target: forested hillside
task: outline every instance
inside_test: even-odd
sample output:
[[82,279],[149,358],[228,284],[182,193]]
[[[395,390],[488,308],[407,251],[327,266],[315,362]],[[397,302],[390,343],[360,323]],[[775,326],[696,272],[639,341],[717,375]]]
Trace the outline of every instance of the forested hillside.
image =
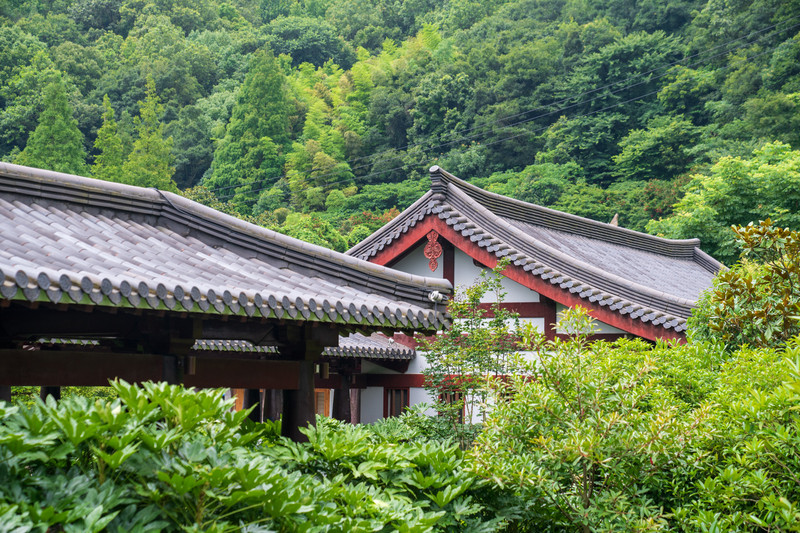
[[428,189],[426,170],[432,163],[492,191],[604,221],[618,214],[621,226],[676,237],[700,236],[706,249],[725,262],[736,258],[726,227],[768,217],[787,227],[800,226],[800,2],[781,0],[669,0],[447,0],[6,0],[0,6],[0,156],[2,160],[146,186],[184,190],[187,196],[290,234],[341,250],[365,237]]

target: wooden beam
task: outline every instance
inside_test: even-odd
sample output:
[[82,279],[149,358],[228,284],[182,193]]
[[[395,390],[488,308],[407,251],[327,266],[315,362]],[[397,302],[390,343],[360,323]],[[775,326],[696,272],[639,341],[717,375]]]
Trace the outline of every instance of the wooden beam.
[[[0,383],[7,386],[107,386],[109,380],[118,377],[130,382],[159,381],[163,378],[164,357],[156,354],[142,354],[99,352],[70,350],[58,351],[13,350],[0,350]],[[297,362],[244,359],[198,358],[195,363],[195,375],[184,375],[184,384],[189,387],[260,388],[282,389],[297,389],[299,367]]]

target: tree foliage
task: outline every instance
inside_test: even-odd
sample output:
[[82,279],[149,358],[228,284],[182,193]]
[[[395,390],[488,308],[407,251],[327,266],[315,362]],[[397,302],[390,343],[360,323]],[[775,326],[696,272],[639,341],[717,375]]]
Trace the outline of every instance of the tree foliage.
[[59,80],[46,85],[43,92],[43,110],[39,118],[38,124],[28,140],[24,149],[14,160],[18,164],[74,174],[85,175],[87,170],[86,155],[83,144],[83,136],[78,128],[77,121],[73,116],[73,111],[68,101],[64,83]]
[[769,218],[777,224],[793,229],[800,229],[800,152],[783,143],[770,143],[755,151],[750,158],[734,157],[723,157],[711,168],[709,175],[695,174],[687,187],[687,194],[677,203],[674,215],[648,224],[648,230],[672,238],[700,238],[704,249],[724,262],[733,263],[737,257],[730,226],[745,226],[750,223]]
[[[515,375],[520,368],[516,349],[515,334],[519,327],[516,315],[500,305],[504,298],[501,273],[508,265],[503,261],[492,271],[482,270],[480,279],[473,285],[463,288],[446,306],[453,319],[452,326],[430,340],[423,341],[422,346],[425,352],[426,366],[423,372],[425,379],[425,388],[433,400],[432,407],[444,423],[444,435],[453,437],[462,448],[469,447],[480,428],[480,424],[491,408],[488,401],[490,394],[488,386],[489,380],[502,376]],[[487,305],[483,305],[487,300],[494,303]]]
[[164,136],[164,125],[160,120],[160,116],[163,109],[158,96],[155,91],[154,81],[150,78],[147,83],[146,97],[140,104],[140,114],[134,120],[138,136],[127,159],[123,165],[120,172],[122,182],[143,187],[151,187],[176,192],[177,188],[172,178],[175,169],[172,163],[172,138]]
[[114,117],[114,111],[107,96],[103,100],[103,125],[98,131],[94,146],[98,153],[95,157],[92,169],[92,177],[108,181],[122,181],[122,169],[126,159],[126,155],[123,143],[118,130],[118,125]]
[[278,62],[271,53],[261,50],[253,56],[251,70],[238,93],[225,134],[216,148],[210,176],[204,183],[208,188],[223,188],[220,197],[233,197],[239,187],[248,186],[252,189],[274,183],[282,172],[284,146],[288,141],[288,116],[285,77]]
[[[622,226],[642,230],[651,217],[669,217],[686,175],[712,177],[714,166],[729,157],[745,159],[776,140],[798,150],[799,36],[793,22],[800,12],[796,3],[765,0],[726,3],[691,0],[608,2],[505,0],[487,4],[470,0],[333,0],[213,3],[206,0],[13,0],[0,10],[0,158],[11,161],[25,148],[43,110],[42,89],[61,75],[90,159],[100,154],[94,143],[103,125],[103,99],[107,94],[126,151],[137,135],[134,122],[151,76],[164,109],[159,117],[172,141],[174,180],[183,189],[204,182],[224,203],[233,199],[241,216],[284,208],[329,219],[335,227],[366,206],[376,214],[412,203],[416,188],[397,183],[418,183],[433,162],[468,180],[489,181],[505,194],[606,221],[618,213]],[[729,262],[736,256],[709,223],[689,225],[686,236],[700,236],[710,252]],[[681,210],[703,220],[706,206],[686,203]],[[773,212],[762,212],[750,220],[779,217]],[[337,209],[329,211],[327,199],[335,191],[334,197]]]
[[761,348],[766,347],[779,347],[800,334],[800,232],[776,226],[768,219],[757,224],[733,228],[737,244],[742,250],[739,262],[729,270],[721,272],[714,280],[714,284],[701,299],[693,313],[690,323],[691,334],[696,340],[719,341],[731,350],[744,345]]

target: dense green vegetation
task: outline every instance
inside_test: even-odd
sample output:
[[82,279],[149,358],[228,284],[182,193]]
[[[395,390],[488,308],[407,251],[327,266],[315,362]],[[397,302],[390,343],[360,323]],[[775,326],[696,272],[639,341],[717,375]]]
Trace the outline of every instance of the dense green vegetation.
[[[678,237],[699,236],[708,241],[707,251],[729,261],[735,258],[731,243],[720,241],[717,228],[767,217],[798,230],[792,214],[800,212],[797,194],[780,196],[781,184],[760,189],[725,182],[735,175],[759,180],[765,164],[795,176],[782,189],[796,191],[800,114],[800,4],[795,1],[761,0],[734,2],[684,0],[656,1],[504,0],[489,3],[469,0],[279,0],[214,2],[207,0],[9,0],[0,5],[0,155],[2,159],[144,185],[193,190],[187,194],[290,234],[315,234],[314,240],[342,250],[379,225],[387,209],[405,207],[427,188],[424,170],[433,163],[497,192],[609,222],[616,212],[622,226]],[[670,216],[687,189],[690,193],[670,222],[646,226],[649,220]],[[718,205],[714,199],[734,196]]]
[[[220,390],[187,390],[179,386],[145,383],[140,387],[118,382],[99,399],[73,394],[59,401],[17,401],[26,405],[0,404],[0,531],[408,531],[615,532],[620,531],[753,532],[796,531],[800,520],[800,339],[800,302],[796,288],[800,234],[765,222],[736,230],[743,252],[739,264],[721,275],[698,309],[689,344],[649,343],[639,340],[587,343],[593,324],[586,310],[578,308],[563,312],[559,326],[571,339],[548,341],[531,326],[511,338],[507,324],[511,316],[496,315],[485,328],[476,327],[489,311],[475,306],[486,291],[500,291],[497,271],[466,292],[452,311],[463,320],[453,334],[432,342],[429,382],[441,414],[430,416],[418,409],[370,426],[353,426],[322,418],[305,430],[308,443],[295,443],[281,437],[278,423],[253,424],[246,410],[234,413]],[[469,418],[475,405],[481,411],[482,423]]]
[[342,531],[494,531],[507,513],[514,513],[514,499],[468,470],[461,451],[453,444],[399,440],[389,423],[372,428],[343,425],[326,419],[305,430],[309,443],[297,444],[282,438],[276,423],[254,424],[247,419],[248,411],[230,412],[234,400],[222,400],[223,390],[193,391],[163,384],[146,384],[141,388],[121,382],[113,384],[118,400],[93,400],[77,396],[56,402],[50,397],[24,409],[0,402],[0,531],[133,532],[158,531]]

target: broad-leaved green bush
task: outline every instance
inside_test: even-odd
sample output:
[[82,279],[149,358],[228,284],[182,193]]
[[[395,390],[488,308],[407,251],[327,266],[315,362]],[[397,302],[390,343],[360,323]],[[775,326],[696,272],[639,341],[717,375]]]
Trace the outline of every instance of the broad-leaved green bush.
[[780,346],[800,333],[800,232],[776,226],[768,219],[759,223],[733,228],[736,240],[742,251],[740,261],[731,269],[718,274],[712,287],[702,297],[689,322],[690,333],[694,339],[723,342],[730,350],[745,345],[756,347]]
[[112,384],[119,397],[112,401],[74,397],[35,403],[29,407],[0,403],[0,531],[130,532],[161,531],[497,531],[516,512],[500,491],[466,469],[461,451],[455,444],[420,441],[395,443],[367,427],[355,427],[320,419],[316,428],[307,428],[308,443],[295,443],[282,438],[277,423],[254,424],[246,418],[249,411],[231,412],[232,401],[223,399],[223,390],[190,391],[178,386],[149,383],[137,386],[118,381]]
[[537,356],[524,375],[495,382],[496,404],[468,457],[474,471],[501,487],[514,490],[526,507],[513,525],[520,531],[709,531],[796,531],[800,522],[800,416],[800,339],[790,340],[784,348],[743,348],[730,353],[721,342],[652,345],[640,340],[586,343],[591,329],[586,311],[568,310],[561,327],[575,334],[570,341],[546,341],[530,329],[524,340]]

